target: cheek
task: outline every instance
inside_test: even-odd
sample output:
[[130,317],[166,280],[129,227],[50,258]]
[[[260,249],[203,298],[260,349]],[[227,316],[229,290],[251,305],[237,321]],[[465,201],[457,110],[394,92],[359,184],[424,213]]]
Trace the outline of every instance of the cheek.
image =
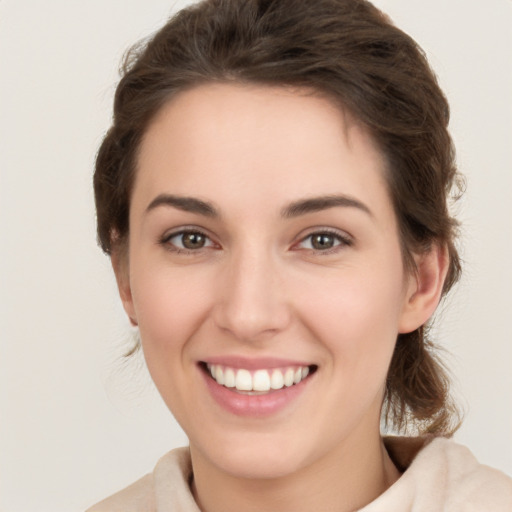
[[160,357],[172,352],[175,357],[177,351],[181,351],[185,345],[207,316],[209,299],[208,280],[198,272],[192,272],[185,268],[171,271],[155,267],[149,268],[142,264],[139,272],[135,271],[132,281],[132,293],[144,350],[149,355],[156,353]]
[[[196,413],[195,409],[190,410],[187,389],[191,388],[193,383],[190,379],[195,374],[189,370],[196,363],[192,360],[190,350],[191,342],[207,316],[209,295],[204,277],[183,269],[170,271],[163,267],[156,268],[143,264],[133,273],[132,288],[133,296],[144,356],[149,372],[161,396],[180,424],[185,425]],[[201,419],[197,417],[196,422],[200,423]]]
[[314,332],[315,337],[323,343],[331,354],[333,363],[342,375],[349,369],[354,380],[365,379],[372,375],[378,375],[384,380],[398,333],[399,320],[404,300],[401,272],[391,272],[384,276],[375,270],[362,273],[352,271],[335,278],[326,279],[321,285],[309,288],[308,299],[302,309],[310,330]]

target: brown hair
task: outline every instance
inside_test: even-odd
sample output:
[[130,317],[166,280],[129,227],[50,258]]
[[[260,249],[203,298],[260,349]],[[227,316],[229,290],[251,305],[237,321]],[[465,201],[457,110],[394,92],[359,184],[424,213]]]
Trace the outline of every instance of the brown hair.
[[[139,145],[148,125],[160,108],[178,92],[202,83],[217,81],[303,87],[317,91],[340,103],[368,127],[387,160],[387,179],[398,222],[406,267],[414,271],[412,255],[426,250],[434,244],[446,247],[449,255],[449,269],[444,288],[445,294],[459,278],[460,262],[454,243],[457,223],[450,217],[447,204],[452,188],[458,185],[452,141],[448,132],[449,107],[423,52],[411,38],[393,25],[387,17],[366,0],[206,0],[181,11],[150,39],[133,48],[126,57],[115,96],[113,123],[98,152],[94,178],[99,244],[107,254],[127,239],[129,231],[129,207]],[[402,432],[414,427],[421,432],[450,434],[458,415],[448,393],[448,380],[423,327],[411,333],[399,335],[389,371],[383,413],[386,424]]]

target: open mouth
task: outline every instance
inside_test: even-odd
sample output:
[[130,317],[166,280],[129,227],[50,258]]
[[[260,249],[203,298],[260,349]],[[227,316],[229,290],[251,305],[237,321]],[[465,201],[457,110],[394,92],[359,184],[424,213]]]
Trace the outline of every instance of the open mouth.
[[317,365],[301,366],[291,366],[280,368],[250,370],[242,368],[235,368],[218,364],[212,364],[201,361],[200,365],[203,370],[207,374],[220,385],[242,394],[253,395],[267,394],[297,385],[306,379],[311,377],[317,370]]

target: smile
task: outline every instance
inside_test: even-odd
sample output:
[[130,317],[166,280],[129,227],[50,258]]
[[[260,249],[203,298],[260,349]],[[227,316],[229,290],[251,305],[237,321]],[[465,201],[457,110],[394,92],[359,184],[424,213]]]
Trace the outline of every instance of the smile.
[[259,419],[267,418],[284,410],[306,393],[306,389],[311,387],[318,369],[316,364],[307,365],[302,362],[297,362],[268,358],[250,359],[235,357],[224,357],[200,362],[198,366],[203,377],[209,395],[223,410],[240,417]]
[[206,367],[212,377],[219,385],[230,388],[234,391],[253,394],[267,393],[296,385],[305,379],[310,373],[316,369],[316,366],[303,366],[280,368],[264,369],[260,369],[253,371],[242,368],[234,368],[217,364],[206,364]]

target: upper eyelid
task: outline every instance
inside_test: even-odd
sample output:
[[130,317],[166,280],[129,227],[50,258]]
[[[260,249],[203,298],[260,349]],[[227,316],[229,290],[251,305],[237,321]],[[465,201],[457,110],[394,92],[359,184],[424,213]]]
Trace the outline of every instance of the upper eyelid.
[[182,226],[172,229],[167,230],[160,238],[162,240],[169,240],[169,239],[184,233],[197,233],[203,235],[213,241],[214,239],[208,230],[195,226],[191,225],[189,226]]
[[[354,243],[353,237],[344,231],[332,228],[321,228],[319,229],[314,229],[307,234],[300,237],[297,241],[293,243],[290,249],[293,251],[305,251],[312,254],[326,256],[338,254],[341,251],[348,248],[353,247]],[[312,247],[301,247],[306,241],[316,234],[326,234],[334,237],[338,239],[336,244],[329,248],[319,249]]]
[[347,241],[353,241],[354,237],[346,231],[336,228],[329,227],[325,226],[314,226],[316,227],[310,228],[298,236],[297,239],[298,242],[302,241],[316,234],[328,234],[339,237],[341,239]]
[[[173,229],[167,231],[160,237],[157,240],[158,245],[164,246],[169,250],[180,253],[198,254],[205,250],[209,250],[219,248],[220,244],[209,234],[208,230],[194,226],[181,226],[181,227]],[[208,239],[209,244],[200,248],[192,249],[182,248],[169,242],[173,238],[187,233],[196,233],[201,235]]]
[[[353,243],[354,237],[346,231],[336,228],[325,226],[314,226],[302,231],[295,239],[292,243],[292,247],[312,236],[316,234],[329,234],[337,237],[347,243]],[[167,242],[172,238],[181,234],[188,233],[198,233],[208,238],[213,244],[221,245],[211,233],[207,229],[193,225],[186,226],[182,226],[166,231],[158,240],[163,243]]]

